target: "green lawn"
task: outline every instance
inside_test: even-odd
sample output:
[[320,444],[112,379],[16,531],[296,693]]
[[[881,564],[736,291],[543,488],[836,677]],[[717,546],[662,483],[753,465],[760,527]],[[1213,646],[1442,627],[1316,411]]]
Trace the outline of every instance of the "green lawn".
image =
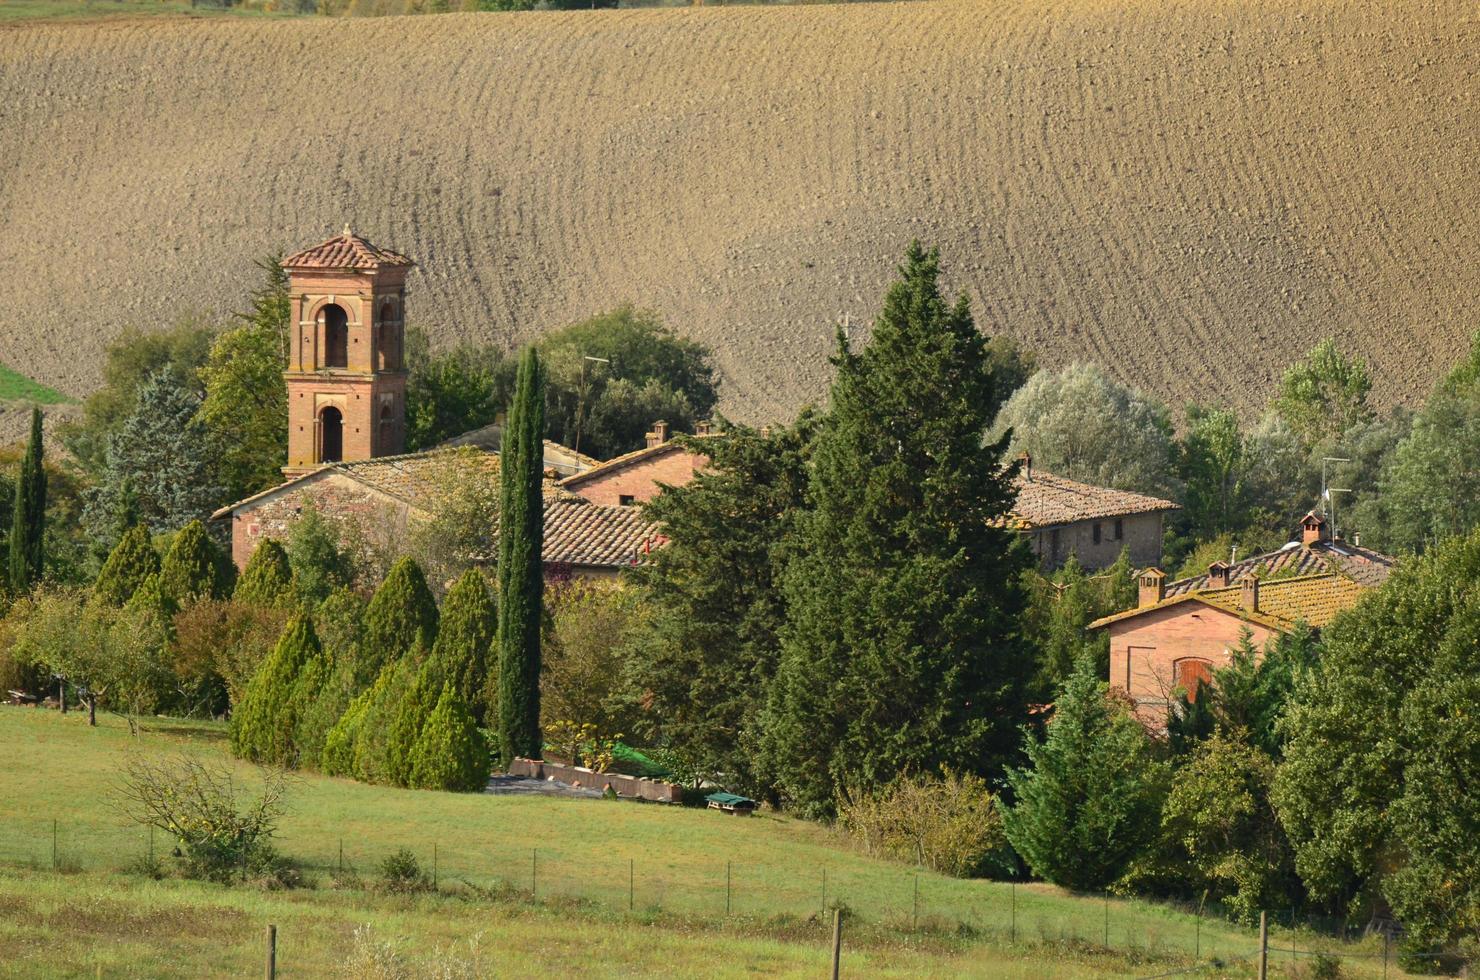
[[[71,401],[66,396],[19,373],[0,363],[0,403],[12,401],[23,401],[49,405]],[[0,20],[4,20],[8,0],[0,0]]]
[[[172,881],[156,883],[122,873],[150,847],[147,833],[124,822],[105,802],[129,753],[194,753],[225,761],[221,726],[157,719],[135,740],[121,720],[106,716],[90,731],[83,715],[0,706],[0,868],[13,869],[0,875],[0,974],[61,975],[124,963],[146,963],[148,975],[231,975],[253,962],[260,928],[270,920],[284,929],[285,958],[310,974],[347,956],[355,924],[371,921],[385,937],[414,936],[413,948],[424,950],[482,933],[498,956],[523,943],[518,962],[494,971],[567,972],[588,949],[601,949],[599,962],[582,967],[612,976],[643,971],[646,962],[703,965],[734,960],[734,972],[817,974],[825,938],[818,913],[824,903],[846,905],[857,975],[1142,976],[1192,964],[1195,946],[1203,959],[1237,960],[1256,946],[1252,931],[1193,916],[1156,903],[1077,897],[1046,886],[955,880],[864,857],[824,827],[775,815],[735,818],[708,811],[598,800],[493,797],[390,789],[304,774],[295,779],[279,849],[305,865],[319,887],[273,894]],[[400,846],[412,847],[448,893],[412,901],[329,886],[342,847],[346,864],[372,879],[379,860]],[[62,961],[53,944],[28,941],[25,922],[35,920],[67,940]],[[1346,959],[1349,975],[1379,976],[1380,961]],[[1302,934],[1299,946],[1333,948],[1341,944]],[[1344,958],[1381,949],[1369,943],[1343,947]],[[532,882],[540,902],[528,902]]]
[[289,16],[282,14],[268,14],[261,11],[238,7],[222,8],[203,5],[194,7],[186,0],[67,0],[0,0],[0,23],[26,21],[123,17],[184,16],[201,17],[224,16]]

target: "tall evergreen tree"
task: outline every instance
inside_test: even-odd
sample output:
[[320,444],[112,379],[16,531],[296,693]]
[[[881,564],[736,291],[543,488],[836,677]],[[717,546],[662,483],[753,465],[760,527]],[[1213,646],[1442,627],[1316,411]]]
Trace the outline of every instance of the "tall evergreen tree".
[[482,791],[487,785],[490,765],[487,748],[468,708],[449,683],[443,689],[422,729],[410,755],[409,786],[420,788],[475,792]]
[[151,375],[139,392],[137,406],[118,431],[109,436],[106,467],[83,516],[94,536],[106,538],[119,510],[118,496],[128,484],[136,495],[138,512],[143,523],[155,533],[179,529],[191,520],[206,517],[224,496],[213,475],[216,458],[207,427],[196,417],[201,399],[164,370]]
[[485,693],[494,641],[497,633],[497,610],[493,595],[482,572],[475,569],[464,573],[448,592],[441,610],[439,629],[432,656],[457,696],[473,713],[475,720],[484,723]]
[[150,576],[158,575],[161,561],[154,549],[147,530],[141,526],[134,526],[122,536],[101,569],[93,587],[94,598],[111,605],[121,607],[129,601]]
[[253,552],[237,581],[233,595],[235,601],[268,608],[284,606],[290,603],[292,598],[292,575],[287,555],[281,544],[270,538],[261,542]]
[[788,615],[778,673],[767,710],[767,763],[784,796],[805,812],[829,812],[838,792],[884,785],[903,771],[932,772],[944,766],[963,772],[997,771],[1013,753],[1033,666],[1017,625],[1025,602],[1020,581],[1029,556],[1005,521],[1014,500],[1013,472],[1000,464],[1009,437],[985,438],[1004,397],[964,296],[951,306],[940,295],[938,254],[913,243],[865,349],[856,353],[840,332],[831,407],[822,422],[812,457],[811,510],[801,521],[796,553],[784,576]]
[[311,621],[306,615],[300,614],[290,621],[273,652],[258,669],[232,716],[231,741],[233,752],[240,757],[255,762],[295,766],[298,760],[295,740],[296,714],[304,709],[313,692],[304,690],[299,678],[306,670],[313,676],[322,677],[321,649]]
[[545,392],[544,369],[532,347],[524,352],[519,366],[516,390],[502,447],[499,549],[499,715],[500,752],[505,765],[515,757],[541,757],[542,749],[540,722],[540,693],[543,515],[542,472]]
[[202,523],[196,520],[187,525],[176,536],[161,564],[160,575],[160,588],[164,597],[177,607],[192,598],[221,598],[228,594],[232,568],[222,549],[211,539]]
[[47,479],[43,465],[42,442],[42,417],[39,408],[33,408],[29,440],[16,484],[9,539],[9,585],[15,593],[26,592],[43,574],[45,518]]
[[361,683],[369,683],[385,665],[395,663],[415,648],[430,650],[435,642],[438,626],[438,612],[435,600],[417,563],[409,557],[403,557],[394,564],[366,609],[363,653],[359,667]]

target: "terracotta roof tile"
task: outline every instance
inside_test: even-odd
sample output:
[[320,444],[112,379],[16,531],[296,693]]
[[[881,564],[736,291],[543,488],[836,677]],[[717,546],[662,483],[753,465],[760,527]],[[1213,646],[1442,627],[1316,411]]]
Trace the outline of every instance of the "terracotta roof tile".
[[[1395,563],[1395,558],[1343,542],[1320,541],[1308,546],[1293,543],[1280,550],[1250,557],[1229,566],[1229,584],[1233,585],[1254,571],[1269,585],[1272,579],[1314,575],[1324,573],[1336,573],[1365,587],[1376,587],[1386,581]],[[1207,573],[1166,583],[1166,593],[1168,597],[1206,590],[1209,584]]]
[[714,436],[681,437],[685,440],[671,439],[654,446],[648,446],[610,459],[582,472],[576,474],[562,481],[563,486],[578,485],[599,476],[604,476],[628,466],[676,451],[693,452],[685,443],[690,439],[714,438]]
[[1026,529],[1067,524],[1080,521],[1178,509],[1173,502],[1141,494],[1088,485],[1034,468],[1030,473],[1019,473],[1015,481],[1018,493],[1013,509],[1011,525]]
[[548,502],[545,513],[543,558],[545,562],[587,566],[624,567],[640,564],[647,554],[666,543],[659,526],[645,519],[641,508],[594,504],[579,498]]
[[342,269],[371,270],[389,266],[413,266],[415,262],[403,255],[374,245],[366,239],[356,235],[347,226],[341,235],[290,256],[282,261],[282,266],[289,269]]
[[1278,630],[1287,631],[1300,621],[1318,629],[1327,626],[1342,611],[1355,605],[1368,588],[1346,577],[1332,572],[1259,583],[1259,610],[1253,613],[1241,606],[1242,586],[1187,592],[1165,598],[1161,602],[1129,609],[1094,621],[1087,628],[1094,629],[1150,612],[1192,602],[1203,603]]

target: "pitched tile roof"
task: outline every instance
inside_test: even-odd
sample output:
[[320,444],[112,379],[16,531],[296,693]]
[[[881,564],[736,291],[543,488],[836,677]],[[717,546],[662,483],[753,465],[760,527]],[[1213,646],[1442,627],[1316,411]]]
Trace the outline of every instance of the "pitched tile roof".
[[1014,481],[1018,492],[1009,524],[1022,529],[1027,529],[1066,524],[1082,521],[1177,509],[1176,503],[1147,495],[1084,484],[1036,468],[1028,472],[1020,472]]
[[[692,452],[685,440],[670,439],[662,443],[633,451],[613,458],[563,480],[561,485],[565,487],[583,484],[596,477],[608,475],[623,468],[676,451]],[[695,436],[690,438],[713,438],[713,436]]]
[[[1365,587],[1376,587],[1386,581],[1395,563],[1392,557],[1342,541],[1320,541],[1307,545],[1294,542],[1276,551],[1249,557],[1229,566],[1229,584],[1234,585],[1251,572],[1259,575],[1267,587],[1272,579],[1335,573]],[[1166,583],[1165,594],[1169,597],[1207,590],[1209,585],[1207,573]]]
[[285,269],[343,269],[372,270],[387,266],[414,266],[415,262],[403,255],[377,246],[362,237],[355,235],[347,225],[342,234],[320,244],[291,255],[281,263]]
[[[546,438],[543,442],[544,448],[544,465],[557,471],[562,477],[574,475],[602,465],[601,461]],[[504,425],[496,422],[451,438],[440,444],[437,448],[452,448],[464,446],[471,446],[495,452],[500,452]]]
[[1329,572],[1259,583],[1258,612],[1244,609],[1241,603],[1243,585],[1181,593],[1154,604],[1132,608],[1094,621],[1087,628],[1094,629],[1146,613],[1193,602],[1204,604],[1280,631],[1288,631],[1301,621],[1317,629],[1329,625],[1340,612],[1355,605],[1368,588],[1342,575]]
[[545,512],[543,558],[545,562],[591,566],[618,567],[640,564],[647,554],[666,543],[658,525],[645,519],[641,508],[594,504],[581,498],[565,498],[547,504]]

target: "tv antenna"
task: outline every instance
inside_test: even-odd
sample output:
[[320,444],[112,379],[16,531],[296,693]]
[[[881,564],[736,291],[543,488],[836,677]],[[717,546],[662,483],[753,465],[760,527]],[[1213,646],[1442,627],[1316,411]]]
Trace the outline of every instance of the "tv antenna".
[[1353,492],[1350,488],[1330,487],[1328,481],[1328,464],[1334,462],[1348,463],[1352,461],[1348,458],[1322,456],[1322,482],[1321,499],[1322,515],[1331,523],[1331,536],[1333,541],[1339,538],[1339,528],[1337,520],[1336,502],[1332,494]]

